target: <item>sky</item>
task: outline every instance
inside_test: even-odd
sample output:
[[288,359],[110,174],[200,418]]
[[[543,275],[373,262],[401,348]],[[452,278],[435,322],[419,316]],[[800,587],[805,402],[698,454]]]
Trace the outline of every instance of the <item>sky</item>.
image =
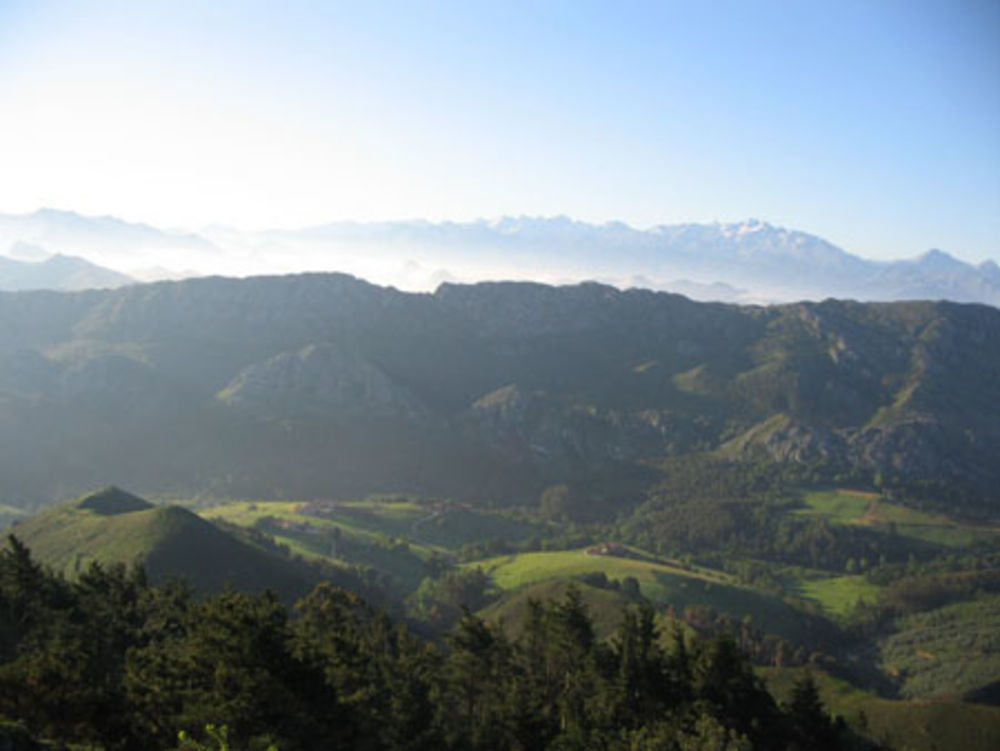
[[507,215],[567,215],[590,223],[618,220],[640,227],[683,222],[739,221],[751,217],[820,235],[851,252],[871,258],[905,258],[938,247],[966,260],[1000,259],[1000,0],[687,1],[319,2],[191,2],[0,0],[0,213],[25,213],[45,206],[187,230],[220,223],[245,229],[292,228],[332,221],[401,219],[460,220]]

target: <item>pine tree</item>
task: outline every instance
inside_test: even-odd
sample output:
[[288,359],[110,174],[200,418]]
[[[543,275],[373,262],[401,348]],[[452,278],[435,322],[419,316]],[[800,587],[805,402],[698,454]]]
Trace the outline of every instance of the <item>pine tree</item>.
[[795,684],[786,711],[790,720],[793,738],[790,748],[794,751],[835,751],[839,745],[835,727],[829,716],[825,711],[817,686],[810,672],[806,672]]

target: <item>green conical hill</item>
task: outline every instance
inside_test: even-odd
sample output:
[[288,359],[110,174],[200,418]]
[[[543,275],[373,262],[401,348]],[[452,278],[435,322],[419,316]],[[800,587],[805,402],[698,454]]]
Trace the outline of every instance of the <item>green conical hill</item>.
[[104,564],[142,564],[152,582],[159,583],[177,577],[187,580],[198,593],[209,593],[229,586],[243,590],[273,589],[289,599],[305,593],[313,583],[311,576],[293,563],[242,541],[180,506],[157,506],[112,486],[19,522],[11,531],[31,549],[35,559],[71,578],[95,561]]

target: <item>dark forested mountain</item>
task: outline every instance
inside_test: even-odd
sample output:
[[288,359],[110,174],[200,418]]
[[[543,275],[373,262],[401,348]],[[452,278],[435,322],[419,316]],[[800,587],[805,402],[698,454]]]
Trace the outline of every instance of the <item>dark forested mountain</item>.
[[563,288],[525,283],[444,284],[433,294],[407,294],[337,273],[242,279],[211,278],[78,293],[0,293],[0,486],[5,498],[20,504],[64,498],[113,480],[143,493],[200,492],[298,497],[401,490],[505,502],[535,496],[543,486],[583,478],[607,498],[628,496],[630,484],[665,458],[697,453],[793,465],[817,473],[947,489],[947,496],[990,505],[1000,484],[1000,311],[990,307],[939,302],[863,304],[835,300],[767,307],[696,303],[676,295],[585,284]]

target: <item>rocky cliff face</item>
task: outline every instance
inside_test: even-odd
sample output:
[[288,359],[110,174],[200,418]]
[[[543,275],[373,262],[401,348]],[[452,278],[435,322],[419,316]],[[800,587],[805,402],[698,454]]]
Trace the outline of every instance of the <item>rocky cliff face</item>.
[[500,449],[530,462],[540,468],[555,464],[567,469],[621,462],[632,462],[664,452],[671,436],[670,413],[653,410],[624,411],[577,404],[567,404],[543,392],[525,394],[517,386],[509,385],[478,399],[463,417],[463,424],[466,429]]
[[858,469],[891,477],[928,481],[944,477],[955,477],[963,474],[969,477],[982,476],[982,457],[967,441],[965,436],[949,434],[946,428],[937,421],[913,419],[908,421],[887,425],[835,430],[796,423],[789,424],[768,434],[760,440],[749,439],[742,446],[741,456],[750,459],[763,455],[774,461],[826,466],[836,469]]

